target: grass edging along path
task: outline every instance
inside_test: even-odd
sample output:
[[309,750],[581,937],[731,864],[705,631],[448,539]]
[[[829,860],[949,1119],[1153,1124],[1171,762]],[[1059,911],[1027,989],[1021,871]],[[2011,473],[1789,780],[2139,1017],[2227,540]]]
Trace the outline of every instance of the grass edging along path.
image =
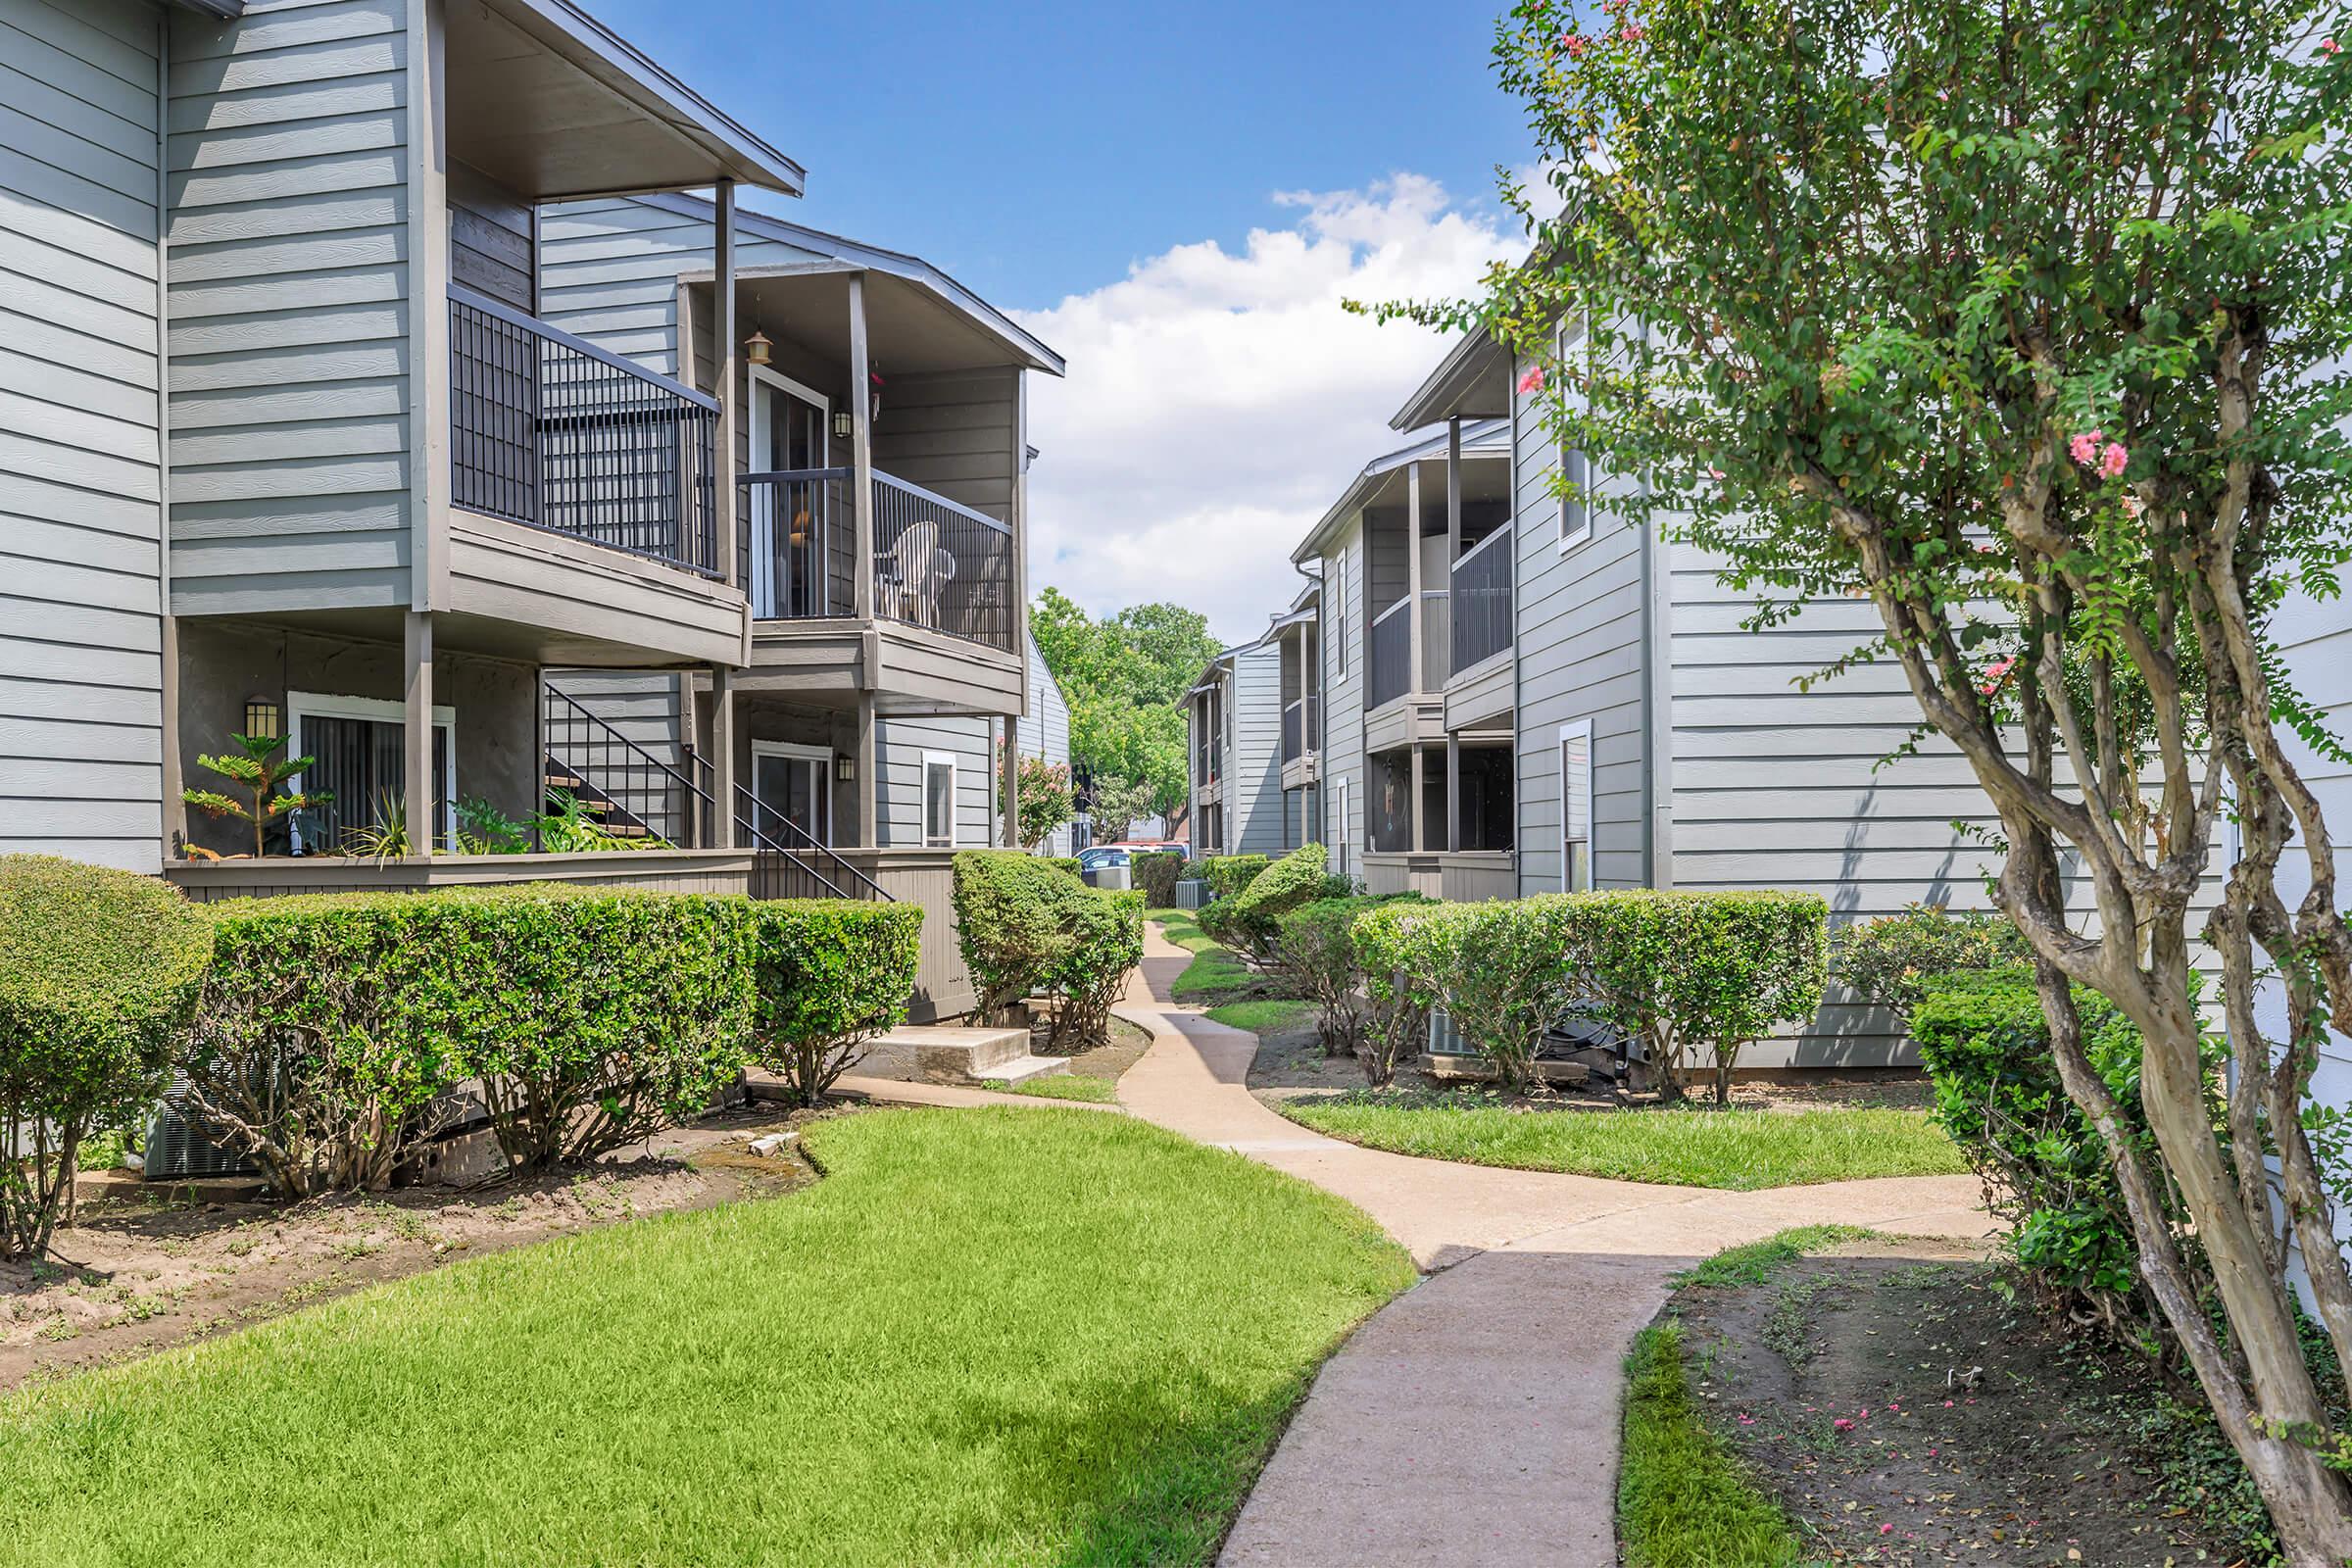
[[1392,1152],[1509,1168],[1542,1170],[1656,1184],[1742,1190],[1881,1177],[1963,1174],[1967,1169],[1955,1145],[1920,1111],[1832,1106],[1792,1111],[1750,1109],[1533,1109],[1454,1096],[1396,1097],[1349,1095],[1285,1101],[1276,1106],[1285,1116],[1332,1137]]
[[1637,1335],[1627,1362],[1628,1377],[1617,1504],[1618,1535],[1630,1568],[1788,1568],[1803,1560],[1798,1539],[1778,1505],[1756,1488],[1723,1443],[1705,1428],[1693,1407],[1685,1361],[1683,1328],[1672,1321],[1649,1325]]
[[1415,1277],[1407,1255],[1353,1207],[1282,1174],[1123,1116],[1001,1107],[871,1113],[809,1126],[804,1145],[828,1177],[796,1196],[617,1226],[408,1279],[220,1341],[58,1382],[0,1400],[0,1562],[52,1565],[205,1558],[255,1564],[439,1562],[1205,1563],[1314,1369],[1347,1331]]

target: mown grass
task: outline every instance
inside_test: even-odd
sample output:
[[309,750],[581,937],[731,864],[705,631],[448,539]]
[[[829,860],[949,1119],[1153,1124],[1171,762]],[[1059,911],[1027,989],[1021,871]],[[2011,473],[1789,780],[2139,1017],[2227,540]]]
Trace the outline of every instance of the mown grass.
[[1116,1102],[1116,1080],[1089,1075],[1061,1073],[1017,1082],[983,1079],[981,1087],[999,1092],[1058,1101],[1096,1102]]
[[1161,924],[1163,934],[1170,943],[1197,954],[1217,945],[1199,928],[1196,911],[1172,908],[1147,909],[1145,919]]
[[1625,1560],[1633,1568],[1783,1568],[1802,1561],[1800,1543],[1777,1504],[1758,1491],[1724,1443],[1704,1427],[1691,1399],[1684,1357],[1683,1330],[1670,1320],[1641,1331],[1630,1355],[1616,1523]]
[[206,1344],[65,1380],[0,1400],[0,1564],[72,1565],[198,1560],[259,1565],[824,1563],[829,1565],[1205,1563],[1315,1366],[1349,1326],[1414,1279],[1409,1259],[1359,1212],[1294,1179],[1122,1116],[1004,1108],[875,1112],[809,1126],[804,1145],[829,1175],[798,1195],[649,1219],[450,1266]]
[[1429,1096],[1409,1098],[1355,1095],[1294,1100],[1277,1106],[1285,1115],[1325,1134],[1390,1152],[1494,1166],[1562,1172],[1667,1185],[1744,1190],[1879,1177],[1964,1173],[1960,1152],[1924,1112],[1872,1108],[1833,1107],[1792,1112],[1708,1109],[1533,1110],[1467,1098]]
[[1261,1034],[1287,1029],[1310,1019],[1316,1011],[1316,1004],[1304,1000],[1271,999],[1231,1004],[1207,1008],[1206,1017],[1230,1026]]

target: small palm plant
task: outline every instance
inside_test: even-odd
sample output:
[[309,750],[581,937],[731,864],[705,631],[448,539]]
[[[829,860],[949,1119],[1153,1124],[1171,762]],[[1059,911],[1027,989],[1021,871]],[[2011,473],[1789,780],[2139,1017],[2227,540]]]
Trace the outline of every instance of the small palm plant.
[[231,735],[237,751],[217,757],[199,755],[198,763],[250,793],[251,805],[218,791],[190,789],[183,792],[183,802],[216,817],[243,819],[253,824],[255,858],[263,858],[266,832],[270,824],[292,811],[328,806],[334,799],[329,791],[286,791],[283,784],[316,763],[312,756],[275,760],[285,742],[278,737]]

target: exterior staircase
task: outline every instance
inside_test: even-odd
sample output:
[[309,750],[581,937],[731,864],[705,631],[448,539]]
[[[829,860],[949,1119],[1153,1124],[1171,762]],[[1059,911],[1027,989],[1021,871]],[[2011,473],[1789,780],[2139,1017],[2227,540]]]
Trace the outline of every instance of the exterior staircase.
[[1068,1058],[1031,1055],[1027,1029],[910,1025],[893,1031],[874,1040],[858,1071],[946,1085],[976,1086],[989,1081],[1018,1083],[1067,1070]]

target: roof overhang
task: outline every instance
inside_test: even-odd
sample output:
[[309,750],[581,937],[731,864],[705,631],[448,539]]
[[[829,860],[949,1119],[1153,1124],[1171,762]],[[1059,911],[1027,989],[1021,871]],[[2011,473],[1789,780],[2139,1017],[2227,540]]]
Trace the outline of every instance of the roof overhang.
[[[738,209],[737,223],[741,234],[774,240],[811,254],[806,262],[738,268],[739,284],[779,279],[820,279],[802,286],[819,291],[837,291],[846,302],[847,276],[860,273],[866,278],[869,354],[906,369],[971,368],[991,365],[1011,365],[1059,376],[1066,372],[1063,358],[961,283],[922,259],[846,239],[767,215]],[[710,201],[682,194],[650,198],[657,203],[709,222],[714,211]],[[714,282],[715,273],[708,269],[683,274],[689,283]],[[833,315],[847,326],[846,307]],[[824,319],[822,301],[814,318]]]
[[1512,356],[1507,348],[1483,329],[1461,335],[1439,366],[1389,422],[1394,430],[1408,431],[1450,418],[1508,418],[1510,412]]
[[446,10],[447,130],[453,154],[530,201],[550,201],[705,187],[723,178],[792,196],[804,194],[806,174],[802,167],[717,108],[570,0],[466,0]]
[[227,21],[237,20],[243,15],[245,0],[170,0],[183,9],[215,20]]
[[[1353,479],[1347,490],[1292,553],[1293,564],[1302,564],[1321,555],[1323,547],[1354,514],[1371,502],[1393,474],[1415,464],[1443,459],[1449,449],[1449,433],[1442,430],[1435,435],[1373,460]],[[1461,434],[1463,459],[1509,461],[1512,435],[1508,419],[1494,418],[1464,425]]]

